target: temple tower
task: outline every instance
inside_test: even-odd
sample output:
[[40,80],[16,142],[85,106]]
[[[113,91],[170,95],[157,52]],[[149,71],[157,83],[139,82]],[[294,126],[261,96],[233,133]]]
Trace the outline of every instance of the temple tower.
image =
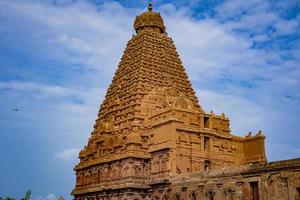
[[76,199],[128,199],[139,200],[144,198],[155,199],[155,194],[161,192],[160,196],[170,200],[172,180],[177,177],[197,172],[204,173],[226,167],[245,165],[252,163],[265,163],[266,159],[264,147],[264,137],[261,132],[254,136],[250,135],[244,138],[235,136],[230,133],[229,120],[224,114],[218,115],[204,112],[200,105],[177,52],[173,41],[168,35],[161,15],[153,11],[151,3],[147,11],[136,17],[134,24],[136,34],[128,43],[104,100],[101,105],[95,125],[87,144],[80,153],[80,163],[75,167],[76,175],[76,185],[72,193]]

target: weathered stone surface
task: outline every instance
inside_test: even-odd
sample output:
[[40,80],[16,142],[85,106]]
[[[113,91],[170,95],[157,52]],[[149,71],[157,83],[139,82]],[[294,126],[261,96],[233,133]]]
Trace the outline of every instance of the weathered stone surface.
[[80,163],[75,167],[76,175],[76,185],[72,193],[76,199],[114,200],[125,199],[129,200],[152,199],[207,199],[211,200],[256,199],[299,199],[300,181],[300,160],[294,160],[271,163],[267,163],[264,146],[265,137],[260,130],[254,137],[250,134],[245,137],[232,136],[229,126],[229,119],[223,114],[205,113],[199,104],[197,98],[182,64],[172,39],[168,36],[161,16],[150,7],[148,11],[137,17],[134,24],[137,33],[128,43],[115,75],[102,104],[92,133],[88,143],[80,153]]

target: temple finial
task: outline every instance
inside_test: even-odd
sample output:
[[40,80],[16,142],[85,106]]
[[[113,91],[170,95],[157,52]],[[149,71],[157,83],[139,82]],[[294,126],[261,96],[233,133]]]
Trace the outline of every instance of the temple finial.
[[148,11],[150,11],[150,13],[153,9],[153,5],[152,1],[149,1],[148,6]]

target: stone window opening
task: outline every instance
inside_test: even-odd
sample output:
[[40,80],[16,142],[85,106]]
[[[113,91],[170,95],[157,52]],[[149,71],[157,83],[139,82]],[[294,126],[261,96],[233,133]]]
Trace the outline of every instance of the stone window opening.
[[212,191],[209,191],[208,194],[208,199],[210,200],[214,200],[214,195]]
[[209,160],[205,160],[204,165],[204,169],[205,171],[209,171],[211,168],[211,162]]
[[203,123],[204,127],[205,128],[209,128],[210,126],[210,122],[209,117],[204,116],[204,121],[203,119],[204,125]]
[[259,200],[259,193],[258,182],[256,181],[254,182],[250,182],[251,194],[251,200]]
[[229,193],[229,200],[234,200],[234,195],[232,190],[230,190]]
[[300,187],[299,187],[295,189],[297,190],[297,196],[299,200],[300,200]]
[[204,136],[204,151],[209,151],[210,147],[210,137]]
[[191,198],[192,200],[196,200],[197,199],[196,196],[195,192],[192,192],[191,194]]

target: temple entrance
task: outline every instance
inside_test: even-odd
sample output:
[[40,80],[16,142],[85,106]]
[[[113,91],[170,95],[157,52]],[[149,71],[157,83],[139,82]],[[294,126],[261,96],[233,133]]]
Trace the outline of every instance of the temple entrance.
[[251,192],[251,200],[259,200],[259,193],[258,182],[250,182]]
[[214,200],[214,196],[213,192],[209,191],[211,192],[208,192],[208,199],[210,200]]

